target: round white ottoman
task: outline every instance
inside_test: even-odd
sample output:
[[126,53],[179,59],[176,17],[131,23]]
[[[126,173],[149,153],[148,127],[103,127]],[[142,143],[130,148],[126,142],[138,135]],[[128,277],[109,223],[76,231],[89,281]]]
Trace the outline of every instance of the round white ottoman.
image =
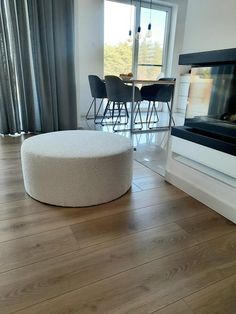
[[24,141],[21,150],[21,155],[24,183],[26,191],[31,197],[42,202],[60,206],[73,207],[79,207],[95,205],[111,201],[123,195],[130,188],[132,179],[132,146],[130,140],[122,136],[114,134],[95,131],[61,131],[35,136]]

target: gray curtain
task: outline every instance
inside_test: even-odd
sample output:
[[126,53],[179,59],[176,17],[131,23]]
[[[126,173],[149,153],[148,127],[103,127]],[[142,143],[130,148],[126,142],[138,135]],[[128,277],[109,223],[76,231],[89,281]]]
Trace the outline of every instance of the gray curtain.
[[74,0],[0,0],[0,7],[0,124],[0,133],[11,134],[22,132],[45,132],[77,128],[77,117],[74,60]]

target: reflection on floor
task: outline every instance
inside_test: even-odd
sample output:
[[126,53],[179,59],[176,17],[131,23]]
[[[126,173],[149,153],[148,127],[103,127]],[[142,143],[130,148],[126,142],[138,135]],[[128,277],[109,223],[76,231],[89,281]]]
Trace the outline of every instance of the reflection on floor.
[[[169,131],[159,132],[155,132],[150,129],[150,133],[136,134],[131,135],[129,131],[118,132],[118,134],[131,138],[133,142],[135,148],[134,157],[135,160],[140,163],[151,169],[164,177],[165,172],[167,156],[167,152],[169,136]],[[81,127],[85,129],[92,129],[101,130],[107,132],[113,132],[113,125],[107,125],[101,126],[101,124],[95,124],[93,120],[82,119],[81,123]],[[158,113],[160,121],[158,122],[158,126],[168,125],[168,113],[164,112],[160,112]],[[183,125],[184,119],[183,114],[176,113],[174,115],[175,125]],[[122,129],[124,128],[128,129],[129,125],[126,126],[122,125]],[[143,129],[148,129],[145,124]],[[153,127],[156,127],[156,124],[153,124]],[[141,115],[145,116],[146,112]]]

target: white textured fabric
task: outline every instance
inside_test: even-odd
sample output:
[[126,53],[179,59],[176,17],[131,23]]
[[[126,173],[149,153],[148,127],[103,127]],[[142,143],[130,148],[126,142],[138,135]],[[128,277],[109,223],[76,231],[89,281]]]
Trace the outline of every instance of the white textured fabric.
[[21,152],[22,165],[25,188],[28,194],[39,201],[60,206],[76,207],[96,205],[113,200],[121,196],[130,188],[132,179],[132,146],[130,141],[122,136],[114,134],[95,131],[61,131],[35,136],[24,141],[22,145]]

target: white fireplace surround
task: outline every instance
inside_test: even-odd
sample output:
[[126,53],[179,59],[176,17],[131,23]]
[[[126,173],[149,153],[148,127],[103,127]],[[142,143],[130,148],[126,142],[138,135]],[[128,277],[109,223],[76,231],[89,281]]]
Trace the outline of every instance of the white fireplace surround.
[[217,150],[200,145],[190,141],[173,136],[171,136],[168,160],[166,171],[166,180],[200,201],[228,219],[236,223],[236,156],[224,153]]

